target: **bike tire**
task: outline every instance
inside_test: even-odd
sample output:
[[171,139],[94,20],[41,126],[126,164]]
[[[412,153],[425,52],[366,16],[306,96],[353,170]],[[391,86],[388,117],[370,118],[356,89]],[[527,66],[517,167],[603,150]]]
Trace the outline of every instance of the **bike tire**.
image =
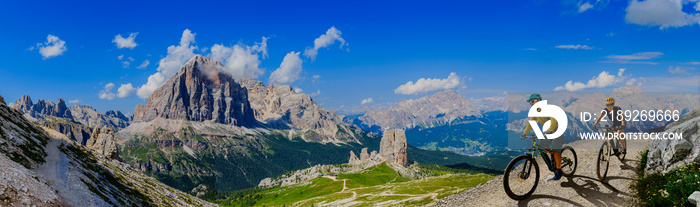
[[[539,167],[536,161],[532,156],[528,155],[521,155],[511,160],[504,172],[503,181],[504,189],[507,195],[511,198],[515,200],[522,200],[527,198],[533,194],[538,184],[540,175]],[[530,190],[526,193],[521,195],[515,194],[510,187],[510,183],[511,173],[517,163],[522,160],[526,160],[525,164],[534,166],[534,172],[535,180],[534,184]],[[529,176],[533,176],[530,171]],[[514,180],[516,178],[513,176]],[[525,167],[527,166],[522,166]]]
[[[562,153],[562,170],[564,173],[563,175],[567,177],[572,177],[574,174],[577,168],[577,156],[575,151],[572,147],[568,146],[567,146],[563,148]],[[567,153],[570,151],[572,153]],[[572,163],[567,163],[570,161]],[[566,157],[563,155],[567,155]]]
[[[597,168],[597,175],[600,181],[603,181],[606,177],[608,171],[610,159],[611,149],[611,148],[606,141],[601,146],[601,147],[598,154],[597,161],[596,170]],[[603,162],[605,163],[600,163]]]
[[[621,143],[618,139],[617,143],[619,147],[618,151],[619,153],[617,157],[618,157],[619,161],[623,162],[625,158],[627,153],[626,154],[626,149],[627,149],[626,145],[624,146],[623,147]],[[625,153],[622,153],[622,152],[624,149]]]

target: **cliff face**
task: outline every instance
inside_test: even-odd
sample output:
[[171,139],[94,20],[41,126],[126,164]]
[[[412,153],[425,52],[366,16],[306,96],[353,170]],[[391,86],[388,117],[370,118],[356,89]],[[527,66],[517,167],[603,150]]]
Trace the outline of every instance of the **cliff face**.
[[90,127],[85,126],[70,119],[65,118],[61,118],[50,116],[40,121],[40,124],[47,127],[55,130],[65,135],[72,140],[76,141],[82,145],[85,145],[90,136],[91,131]]
[[[254,111],[256,120],[274,128],[295,128],[303,130],[312,130],[322,136],[321,140],[307,139],[314,141],[328,141],[329,137],[338,140],[348,139],[354,137],[354,133],[347,128],[340,117],[335,112],[325,109],[316,103],[309,95],[295,92],[291,86],[274,84],[266,86],[260,81],[248,79],[244,79],[240,82],[248,91],[251,107]],[[349,134],[338,134],[339,126]]]
[[151,95],[146,105],[136,105],[134,116],[134,122],[147,122],[159,117],[167,119],[181,119],[193,121],[208,121],[239,126],[252,126],[256,124],[253,112],[248,101],[248,91],[237,83],[230,75],[219,73],[216,67],[222,67],[222,64],[210,58],[197,55],[190,60],[174,75]]

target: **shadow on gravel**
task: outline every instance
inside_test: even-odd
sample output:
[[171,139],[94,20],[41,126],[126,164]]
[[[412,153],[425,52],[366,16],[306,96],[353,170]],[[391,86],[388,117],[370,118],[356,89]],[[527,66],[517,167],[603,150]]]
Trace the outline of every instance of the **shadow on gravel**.
[[[619,196],[620,195],[631,197],[630,193],[621,192],[613,186],[608,183],[611,180],[623,179],[628,180],[633,180],[630,178],[615,176],[609,176],[602,182],[595,178],[579,175],[575,175],[561,182],[561,187],[574,189],[578,195],[587,200],[592,204],[596,206],[607,206],[610,202],[610,198]],[[558,197],[554,195],[543,195],[533,195],[526,199],[518,202],[518,206],[527,206],[531,201],[539,199],[550,199],[568,203],[574,206],[585,206],[581,204],[570,200],[566,198]],[[601,192],[601,188],[607,188],[612,192],[606,193]]]
[[525,207],[523,206],[528,206],[528,203],[533,200],[540,199],[547,199],[556,200],[568,203],[574,206],[578,207],[582,207],[584,206],[580,204],[572,201],[568,199],[563,198],[550,195],[533,195],[528,198],[529,199],[519,201],[518,204],[518,206]]
[[[567,181],[561,183],[561,187],[569,187],[574,189],[577,193],[580,196],[596,206],[604,206],[610,203],[609,198],[616,197],[619,195],[623,195],[628,197],[633,196],[627,193],[622,192],[613,186],[609,184],[609,180],[615,180],[619,179],[632,180],[631,178],[622,177],[618,176],[609,176],[602,182],[595,178],[579,175],[575,175],[572,177],[567,179]],[[612,192],[607,193],[603,193],[601,190],[601,186],[607,188]]]

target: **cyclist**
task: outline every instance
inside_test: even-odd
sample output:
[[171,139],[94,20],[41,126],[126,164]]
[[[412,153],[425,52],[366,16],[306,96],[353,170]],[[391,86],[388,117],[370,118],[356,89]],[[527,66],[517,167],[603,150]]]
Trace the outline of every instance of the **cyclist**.
[[[606,108],[604,108],[605,112],[601,113],[594,124],[597,129],[600,122],[604,116],[607,116],[609,122],[612,122],[612,128],[618,127],[620,129],[614,132],[617,133],[622,133],[626,126],[626,122],[623,116],[618,116],[618,112],[621,114],[622,109],[615,105],[615,101],[611,96],[605,99]],[[623,150],[622,152],[618,152],[617,148],[613,149],[615,155],[622,153],[626,153],[626,143],[625,139],[621,139],[618,137],[617,139],[619,140]]]
[[[563,144],[563,138],[560,137],[555,139],[544,139],[539,141],[539,144],[543,146],[551,149],[551,153],[556,165],[556,170],[553,177],[550,179],[558,180],[562,177],[563,173],[561,169],[562,161],[562,155],[561,155]],[[548,134],[554,133],[558,126],[557,121],[552,117],[533,117],[529,120],[536,120],[539,124],[544,126],[545,122],[550,120],[550,127],[543,133]],[[543,99],[538,93],[532,93],[527,100],[530,104],[532,106]],[[521,137],[523,139],[529,134],[532,129],[530,125],[526,123],[526,127]]]

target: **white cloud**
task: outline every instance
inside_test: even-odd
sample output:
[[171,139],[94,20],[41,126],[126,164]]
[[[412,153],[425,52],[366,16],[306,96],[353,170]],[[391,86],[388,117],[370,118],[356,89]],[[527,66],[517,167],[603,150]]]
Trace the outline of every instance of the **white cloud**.
[[128,61],[123,61],[122,64],[122,68],[129,68],[129,67],[131,63]]
[[689,74],[688,72],[689,70],[693,70],[696,68],[690,67],[684,67],[676,66],[678,67],[669,66],[668,71],[671,74]]
[[373,98],[366,98],[368,99],[363,99],[361,102],[361,104],[367,104],[372,103],[374,102]]
[[109,100],[113,100],[114,99],[116,95],[110,91],[113,89],[115,85],[112,83],[107,83],[109,84],[105,85],[104,89],[99,92],[98,97],[101,99]]
[[131,83],[127,83],[129,84],[121,84],[121,85],[118,89],[117,97],[121,98],[125,98],[131,96],[136,90]]
[[590,88],[602,88],[614,85],[614,84],[619,83],[625,80],[627,78],[623,75],[626,68],[620,68],[617,75],[610,74],[606,71],[601,72],[598,76],[594,76],[585,84],[581,82],[574,82],[571,80],[569,81],[563,86],[556,87],[554,90],[556,91],[560,91],[564,90],[569,91],[576,91],[585,89]]
[[700,65],[700,62],[686,62],[686,64],[695,65]]
[[437,91],[442,90],[448,90],[456,88],[461,85],[460,77],[456,75],[453,71],[447,78],[443,79],[421,78],[415,82],[409,81],[407,83],[400,86],[394,90],[394,93],[399,94],[403,94],[407,95],[421,93]]
[[119,60],[122,60],[124,56],[125,55],[121,55],[117,57]]
[[312,78],[314,79],[318,79],[322,77],[319,75],[313,75]]
[[80,103],[82,101],[78,99],[73,99],[75,100],[69,100],[69,103],[72,104]]
[[250,78],[254,79],[263,74],[265,70],[260,68],[261,61],[260,58],[265,59],[267,56],[267,37],[262,37],[262,42],[254,44],[253,46],[247,46],[240,43],[230,47],[228,47],[218,44],[216,44],[210,48],[210,57],[222,63],[225,67],[217,67],[218,71],[230,74],[235,79],[246,78]]
[[65,41],[61,40],[56,36],[49,34],[47,37],[47,42],[43,43],[37,43],[37,47],[39,48],[39,52],[42,56],[44,60],[45,59],[57,56],[62,55],[67,49],[65,45]]
[[322,91],[318,90],[317,91],[310,94],[308,94],[312,97],[313,97],[317,96],[321,94],[321,92]]
[[587,1],[585,2],[579,2],[578,5],[579,9],[578,10],[579,13],[582,13],[589,9],[593,8],[593,5],[591,4]]
[[532,51],[536,51],[538,49],[534,48],[526,48],[522,50]]
[[683,5],[695,3],[696,11],[698,7],[698,1],[678,0],[644,0],[646,1],[631,0],[626,10],[625,20],[629,23],[650,26],[659,26],[661,30],[670,27],[679,27],[696,24],[700,24],[700,15],[697,13],[686,13],[682,11]]
[[649,60],[662,57],[664,54],[660,52],[642,52],[640,53],[636,53],[629,55],[610,55],[606,56],[611,62],[624,63],[633,63],[650,64],[654,64],[652,65],[658,64],[657,62],[643,61],[645,60]]
[[145,69],[150,63],[150,61],[149,60],[145,60],[142,64],[137,67],[139,69]]
[[293,90],[297,93],[301,93],[304,91],[300,88],[296,88]]
[[279,68],[272,72],[270,78],[270,82],[274,83],[287,84],[291,83],[299,79],[299,77],[302,71],[302,64],[303,62],[299,56],[300,53],[292,51],[285,56]]
[[195,55],[193,51],[198,47],[192,44],[195,42],[195,33],[193,33],[188,29],[183,31],[179,46],[172,45],[167,48],[167,56],[161,59],[159,63],[158,72],[150,76],[147,83],[138,88],[136,94],[142,99],[146,99],[161,85],[166,81],[166,79],[174,74],[190,59]]
[[127,48],[132,49],[138,45],[134,40],[138,32],[134,32],[136,33],[130,33],[130,34],[127,38],[123,38],[121,35],[121,34],[116,35],[112,42],[116,44],[118,48]]
[[313,60],[315,60],[316,56],[318,53],[318,49],[326,47],[332,44],[336,41],[338,41],[341,43],[340,46],[341,50],[344,44],[346,44],[344,39],[341,36],[342,32],[334,27],[331,27],[331,28],[327,30],[326,34],[322,35],[314,40],[314,45],[313,47],[309,47],[305,50],[304,55],[309,58]]
[[560,49],[582,49],[587,50],[594,49],[594,47],[585,45],[558,45],[554,47]]

